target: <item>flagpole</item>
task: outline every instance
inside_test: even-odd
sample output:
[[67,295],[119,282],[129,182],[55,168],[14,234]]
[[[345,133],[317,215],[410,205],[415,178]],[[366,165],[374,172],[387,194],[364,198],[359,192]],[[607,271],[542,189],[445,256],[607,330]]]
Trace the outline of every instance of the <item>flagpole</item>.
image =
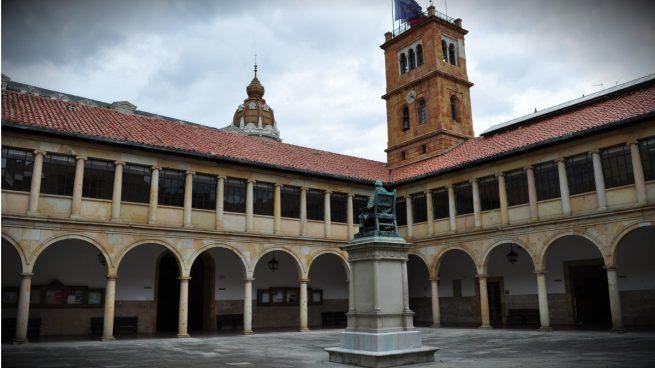
[[394,0],[391,0],[392,10],[392,26],[391,30],[392,36],[393,37],[394,28],[395,26],[394,9]]

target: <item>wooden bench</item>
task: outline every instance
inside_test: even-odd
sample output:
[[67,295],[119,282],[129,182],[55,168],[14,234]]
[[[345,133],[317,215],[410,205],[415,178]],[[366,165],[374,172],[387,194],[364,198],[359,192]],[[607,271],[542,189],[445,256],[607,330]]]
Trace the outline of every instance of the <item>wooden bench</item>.
[[507,317],[507,325],[510,327],[536,327],[540,326],[539,313],[538,309],[509,309]]
[[322,324],[322,328],[345,328],[347,325],[347,321],[346,312],[322,312],[321,314]]
[[[2,342],[11,342],[15,338],[16,328],[16,318],[2,318]],[[34,338],[40,336],[41,323],[42,321],[40,317],[38,318],[29,318],[28,323],[27,338],[29,339]]]
[[[113,336],[130,335],[136,335],[138,330],[138,317],[134,316],[130,316],[126,317],[114,317]],[[91,317],[91,332],[93,336],[102,336],[103,331],[104,317]]]
[[221,333],[224,329],[224,327],[227,327],[227,330],[233,332],[240,332],[243,328],[243,314],[225,314],[223,315],[216,315],[216,320],[217,332]]

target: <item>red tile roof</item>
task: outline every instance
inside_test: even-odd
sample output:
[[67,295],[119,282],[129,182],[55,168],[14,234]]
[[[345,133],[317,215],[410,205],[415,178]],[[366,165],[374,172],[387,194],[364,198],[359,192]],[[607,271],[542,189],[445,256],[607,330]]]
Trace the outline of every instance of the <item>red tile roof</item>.
[[103,107],[94,107],[76,102],[71,102],[7,90],[2,92],[2,112],[3,126],[7,123],[87,137],[149,146],[154,148],[178,150],[241,162],[249,163],[367,182],[379,179],[396,183],[415,179],[513,152],[519,150],[598,128],[617,122],[655,112],[655,85],[651,81],[626,90],[540,117],[516,127],[472,139],[439,156],[391,170],[390,177],[384,163],[228,132],[209,127],[176,121],[164,118],[122,113]]

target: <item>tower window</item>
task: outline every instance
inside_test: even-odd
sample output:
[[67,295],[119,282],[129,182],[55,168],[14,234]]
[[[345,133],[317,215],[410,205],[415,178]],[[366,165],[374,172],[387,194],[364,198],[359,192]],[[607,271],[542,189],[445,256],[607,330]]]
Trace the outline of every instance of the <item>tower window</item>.
[[402,130],[405,131],[409,130],[410,126],[409,109],[407,106],[404,106],[402,112]]
[[405,54],[403,52],[400,56],[400,73],[401,75],[407,72],[407,58]]
[[408,53],[409,65],[409,70],[411,70],[415,69],[416,65],[415,53],[413,49],[409,49]]
[[422,153],[425,154],[427,153],[428,149],[427,150],[427,146],[428,145],[424,144],[422,146]]
[[451,117],[452,121],[459,121],[458,110],[458,101],[457,97],[453,96],[450,97]]
[[403,160],[403,162],[406,158],[406,151],[401,151],[401,160]]
[[421,66],[423,63],[423,52],[422,45],[420,44],[416,46],[416,52],[417,66]]
[[455,46],[453,43],[451,43],[448,48],[449,60],[452,65],[457,65],[456,53]]
[[448,60],[448,48],[447,44],[445,40],[442,40],[441,44],[442,44],[443,61],[444,60],[446,63]]
[[425,100],[422,99],[419,101],[418,108],[419,124],[423,124],[426,123],[427,119],[427,109]]

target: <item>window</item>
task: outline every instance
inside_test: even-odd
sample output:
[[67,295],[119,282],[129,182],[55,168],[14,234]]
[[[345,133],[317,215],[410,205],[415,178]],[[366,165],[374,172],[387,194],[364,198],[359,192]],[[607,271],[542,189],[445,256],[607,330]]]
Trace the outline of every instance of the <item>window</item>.
[[407,224],[407,211],[406,204],[404,196],[403,198],[397,198],[396,207],[396,214],[397,226],[406,226]]
[[592,155],[588,153],[578,155],[566,158],[565,162],[569,191],[571,195],[595,191],[595,184],[593,164]]
[[409,130],[410,126],[409,109],[407,106],[404,106],[402,110],[402,130],[405,131]]
[[358,224],[358,213],[367,206],[369,199],[367,196],[357,195],[356,194],[353,198],[353,214],[354,222]]
[[634,178],[631,160],[630,148],[626,145],[621,145],[601,150],[601,158],[606,188],[610,188],[634,183]]
[[192,208],[211,210],[215,210],[216,206],[216,188],[217,180],[215,176],[203,174],[197,174],[193,176],[192,191]]
[[421,149],[422,149],[422,153],[425,154],[428,152],[427,146],[426,144],[422,144]]
[[434,216],[435,219],[449,218],[449,209],[448,192],[446,188],[443,188],[439,188],[432,191],[432,196]]
[[307,218],[311,220],[315,220],[324,221],[324,192],[319,190],[309,189],[307,192]]
[[473,213],[473,206],[472,187],[470,182],[464,182],[459,184],[454,185],[454,189],[456,210],[456,215],[461,215]]
[[420,44],[416,46],[416,52],[417,66],[421,66],[423,63],[423,52],[422,45]]
[[185,173],[182,171],[167,169],[161,169],[159,176],[159,180],[158,205],[166,205],[182,207],[184,203]]
[[448,46],[446,41],[444,40],[441,41],[442,46],[443,60],[444,62],[448,62]]
[[423,124],[427,122],[427,110],[426,103],[424,99],[420,99],[418,104],[418,108],[419,124]]
[[507,197],[509,206],[524,204],[529,202],[529,199],[527,183],[527,175],[524,169],[518,169],[505,173],[506,189]]
[[415,69],[416,65],[415,53],[413,49],[409,49],[408,54],[409,70],[411,70]]
[[227,178],[224,182],[224,210],[228,212],[245,213],[246,182],[245,180],[241,179],[231,178]]
[[86,159],[83,180],[83,189],[82,193],[83,197],[91,198],[108,199],[112,199],[114,175],[115,174],[114,163],[109,161],[93,159]]
[[123,169],[123,177],[121,197],[123,201],[141,203],[149,203],[151,180],[151,170],[149,167],[135,164],[126,164]]
[[448,51],[449,60],[452,65],[457,65],[457,60],[455,46],[452,42],[449,46]]
[[42,177],[41,188],[41,192],[48,194],[63,195],[72,195],[76,168],[76,161],[74,157],[51,154],[49,154],[44,157]]
[[32,152],[2,147],[2,189],[30,192],[31,183],[34,161],[34,157]]
[[498,181],[496,176],[492,175],[478,179],[478,188],[480,199],[480,203],[481,211],[491,210],[500,208],[499,194]]
[[407,72],[407,59],[405,54],[403,52],[400,56],[400,73],[401,75]]
[[655,180],[655,137],[650,137],[643,140],[639,141],[640,158],[641,160],[644,173],[645,180]]
[[256,182],[253,186],[253,214],[272,216],[274,209],[274,184],[262,182]]
[[330,214],[332,222],[347,223],[347,195],[344,193],[332,193],[330,197]]
[[281,190],[281,216],[289,218],[300,218],[300,188],[292,186],[283,186]]
[[458,121],[458,101],[457,97],[451,95],[450,100],[451,120],[454,121]]
[[534,166],[534,172],[537,195],[538,200],[545,200],[560,197],[559,179],[557,163],[553,162],[547,162]]
[[418,223],[427,221],[427,204],[426,197],[424,193],[416,193],[411,196],[412,206],[413,223]]
[[401,151],[401,160],[405,160],[406,158],[406,151]]

